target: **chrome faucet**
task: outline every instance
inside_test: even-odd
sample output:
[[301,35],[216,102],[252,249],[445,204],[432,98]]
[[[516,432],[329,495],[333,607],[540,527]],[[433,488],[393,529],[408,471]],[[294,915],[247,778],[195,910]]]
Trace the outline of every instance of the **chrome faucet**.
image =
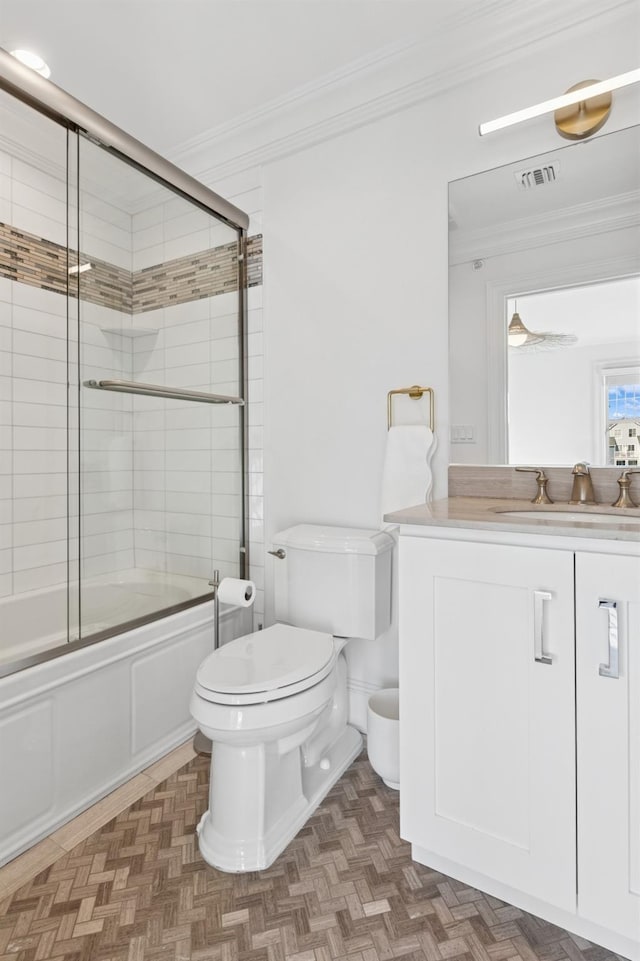
[[596,503],[590,471],[587,463],[583,462],[579,462],[575,464],[572,472],[573,476],[573,485],[569,504],[577,504],[588,505]]

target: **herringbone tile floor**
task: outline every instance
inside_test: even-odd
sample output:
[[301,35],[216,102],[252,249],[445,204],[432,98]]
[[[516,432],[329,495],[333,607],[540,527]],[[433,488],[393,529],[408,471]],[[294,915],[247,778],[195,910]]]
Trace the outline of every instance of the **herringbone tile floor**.
[[363,754],[344,775],[299,834],[269,870],[241,875],[224,874],[208,867],[199,856],[194,827],[207,805],[209,761],[200,755],[0,903],[0,961],[312,961],[449,961],[612,961],[616,956],[512,907],[411,861],[409,847],[398,835],[398,796],[379,780]]

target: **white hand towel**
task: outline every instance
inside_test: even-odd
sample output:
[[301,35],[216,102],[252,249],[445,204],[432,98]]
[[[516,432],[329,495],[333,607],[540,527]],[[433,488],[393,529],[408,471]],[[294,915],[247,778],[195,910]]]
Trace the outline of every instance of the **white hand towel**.
[[430,460],[435,444],[434,434],[426,425],[407,425],[393,426],[388,430],[382,481],[381,505],[382,515],[391,512],[426,502],[430,496],[432,484],[432,476]]

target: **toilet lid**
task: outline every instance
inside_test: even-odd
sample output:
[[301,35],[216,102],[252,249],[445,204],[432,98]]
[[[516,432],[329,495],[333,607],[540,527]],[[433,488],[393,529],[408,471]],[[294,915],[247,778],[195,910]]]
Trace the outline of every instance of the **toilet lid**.
[[256,703],[283,697],[312,686],[328,673],[335,661],[336,651],[332,636],[321,632],[279,624],[231,641],[208,656],[199,667],[196,678],[196,689],[206,698],[224,703]]

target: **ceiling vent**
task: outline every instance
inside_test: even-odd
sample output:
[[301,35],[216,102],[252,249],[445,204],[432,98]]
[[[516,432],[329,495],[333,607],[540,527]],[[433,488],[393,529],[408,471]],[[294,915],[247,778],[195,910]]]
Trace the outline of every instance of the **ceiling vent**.
[[517,185],[520,189],[527,190],[537,187],[556,182],[559,178],[559,163],[556,161],[542,166],[518,171],[514,173]]

